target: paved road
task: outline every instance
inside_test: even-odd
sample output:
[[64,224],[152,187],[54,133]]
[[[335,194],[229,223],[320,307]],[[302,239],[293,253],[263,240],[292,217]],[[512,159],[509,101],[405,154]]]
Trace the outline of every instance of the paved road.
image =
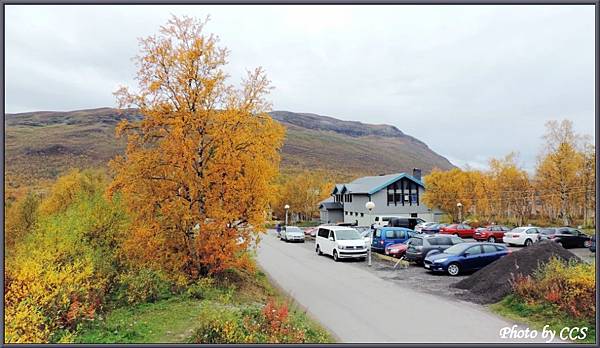
[[[382,279],[354,262],[345,262],[335,263],[331,258],[317,255],[312,249],[313,242],[309,241],[304,245],[279,241],[272,230],[262,238],[258,251],[258,262],[275,282],[335,335],[340,342],[351,343],[385,342],[404,343],[427,342],[451,342],[455,343],[478,342],[516,342],[498,337],[500,329],[514,324],[489,312],[485,307],[470,303],[419,292],[407,287]],[[520,340],[520,342],[542,342],[539,336],[536,340]]]

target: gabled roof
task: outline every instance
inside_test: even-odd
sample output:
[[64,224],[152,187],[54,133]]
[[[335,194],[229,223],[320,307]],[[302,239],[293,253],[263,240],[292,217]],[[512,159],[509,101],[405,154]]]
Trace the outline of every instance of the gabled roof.
[[393,183],[403,178],[406,178],[414,182],[419,186],[424,187],[423,181],[417,179],[412,176],[405,173],[396,173],[387,175],[362,177],[344,185],[348,192],[355,194],[373,194]]
[[321,209],[323,207],[328,210],[330,210],[343,209],[343,205],[339,202],[335,202],[332,196],[320,202],[319,203],[319,209]]
[[341,192],[343,188],[344,184],[336,184],[333,190],[332,194],[334,194],[341,193]]

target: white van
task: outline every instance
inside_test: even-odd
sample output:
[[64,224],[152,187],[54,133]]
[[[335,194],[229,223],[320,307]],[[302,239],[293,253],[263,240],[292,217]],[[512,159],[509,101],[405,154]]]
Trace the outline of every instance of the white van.
[[320,226],[316,234],[315,249],[318,255],[326,254],[331,255],[336,262],[343,258],[358,258],[364,260],[367,255],[367,246],[365,241],[358,231],[352,228],[343,226]]

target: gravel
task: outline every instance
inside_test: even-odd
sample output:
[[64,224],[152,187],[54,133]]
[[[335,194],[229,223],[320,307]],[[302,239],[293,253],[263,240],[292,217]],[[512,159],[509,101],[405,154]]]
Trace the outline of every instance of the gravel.
[[553,257],[557,257],[564,260],[574,260],[581,262],[580,258],[552,241],[543,241],[532,246],[524,248],[502,258],[478,271],[470,276],[465,278],[453,285],[454,287],[468,291],[460,297],[461,297],[477,303],[485,303],[483,304],[498,302],[511,292],[511,280],[519,274],[526,276],[532,275],[537,268],[542,264],[547,262]]

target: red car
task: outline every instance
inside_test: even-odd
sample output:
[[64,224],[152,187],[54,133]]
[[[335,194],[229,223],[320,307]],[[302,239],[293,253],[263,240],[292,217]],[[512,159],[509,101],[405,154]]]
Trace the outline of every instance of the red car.
[[385,254],[393,257],[398,258],[403,257],[408,247],[406,244],[400,243],[396,243],[398,244],[392,244],[385,247]]
[[441,228],[439,232],[441,234],[447,234],[456,235],[462,238],[474,237],[473,236],[475,232],[475,229],[468,225],[464,224],[451,224],[451,225]]
[[304,230],[304,233],[305,235],[315,237],[316,233],[316,232],[318,229],[318,227],[312,227]]
[[476,230],[474,234],[473,233],[473,238],[478,241],[486,241],[494,243],[498,242],[502,242],[505,232],[510,231],[509,227],[504,226],[494,225],[490,225],[480,230]]

